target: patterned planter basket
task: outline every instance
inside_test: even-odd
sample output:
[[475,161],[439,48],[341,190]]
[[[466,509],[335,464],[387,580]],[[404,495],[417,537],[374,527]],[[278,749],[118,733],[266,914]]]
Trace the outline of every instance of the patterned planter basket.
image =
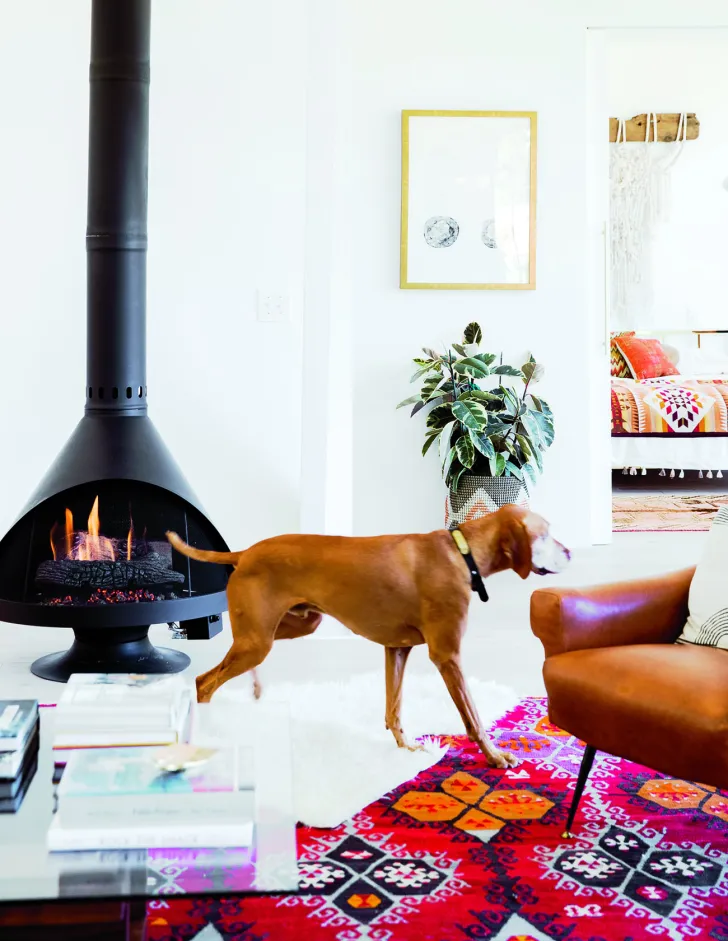
[[457,492],[449,491],[446,500],[446,527],[450,529],[467,521],[476,519],[494,512],[504,505],[513,503],[528,509],[528,493],[524,483],[513,477],[497,477],[466,475],[461,478]]

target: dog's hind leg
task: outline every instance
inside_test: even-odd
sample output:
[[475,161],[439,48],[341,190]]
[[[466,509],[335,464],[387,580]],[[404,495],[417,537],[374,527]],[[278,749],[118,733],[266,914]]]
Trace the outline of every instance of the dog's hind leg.
[[[220,664],[198,677],[196,681],[198,702],[208,702],[219,687],[233,678],[256,668],[265,658],[270,651],[278,623],[288,607],[286,600],[278,599],[263,580],[233,573],[228,585],[228,600],[233,640],[232,646]],[[258,681],[254,675],[254,685]]]
[[385,647],[385,674],[386,696],[385,724],[387,729],[391,731],[399,747],[413,751],[422,750],[422,746],[409,746],[401,727],[401,709],[403,678],[406,663],[412,648],[408,647]]

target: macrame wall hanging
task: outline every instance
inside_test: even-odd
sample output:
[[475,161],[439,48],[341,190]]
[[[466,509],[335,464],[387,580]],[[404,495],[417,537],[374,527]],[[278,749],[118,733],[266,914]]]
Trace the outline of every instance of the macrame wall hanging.
[[[642,124],[637,117],[629,121],[617,119],[615,139],[610,148],[611,304],[611,329],[643,329],[651,325],[647,322],[650,308],[650,243],[656,227],[668,220],[670,204],[670,171],[681,154],[685,141],[697,137],[697,121],[694,115],[680,114],[677,118],[677,131],[674,136],[658,129],[659,122],[668,116],[647,113],[644,123],[644,138],[640,141],[635,139],[635,126]],[[689,118],[696,127],[695,132],[688,135]],[[668,145],[658,148],[651,147],[658,142]]]

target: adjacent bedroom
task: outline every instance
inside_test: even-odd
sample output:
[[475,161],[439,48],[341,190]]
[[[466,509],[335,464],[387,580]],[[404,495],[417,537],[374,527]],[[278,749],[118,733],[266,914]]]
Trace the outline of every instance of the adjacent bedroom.
[[613,524],[614,532],[706,531],[717,509],[728,502],[728,305],[725,300],[728,247],[728,73],[723,65],[728,57],[728,30],[609,30],[606,45],[607,93],[610,112],[610,264],[609,303]]

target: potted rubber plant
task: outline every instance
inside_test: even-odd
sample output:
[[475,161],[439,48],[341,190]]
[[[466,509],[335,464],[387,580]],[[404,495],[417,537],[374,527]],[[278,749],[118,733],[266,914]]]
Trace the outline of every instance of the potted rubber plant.
[[425,418],[425,441],[422,450],[423,456],[437,443],[442,475],[448,489],[446,524],[452,526],[493,511],[508,503],[528,504],[529,492],[543,469],[543,453],[554,441],[553,416],[548,404],[534,393],[534,387],[543,377],[544,369],[532,356],[519,368],[506,364],[494,353],[481,352],[482,330],[478,323],[470,323],[465,329],[462,341],[440,354],[429,348],[423,348],[424,357],[415,358],[416,370],[410,381],[420,383],[419,392],[399,403],[398,408],[411,406],[411,416],[422,414]]

